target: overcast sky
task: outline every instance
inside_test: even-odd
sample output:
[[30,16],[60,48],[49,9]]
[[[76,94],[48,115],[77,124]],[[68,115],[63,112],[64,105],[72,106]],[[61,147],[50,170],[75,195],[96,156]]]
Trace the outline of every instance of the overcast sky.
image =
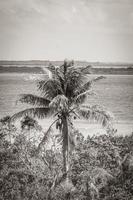
[[22,60],[29,59],[38,59],[61,60],[66,58],[78,60],[99,61],[108,61],[133,62],[133,0],[0,0],[0,59]]

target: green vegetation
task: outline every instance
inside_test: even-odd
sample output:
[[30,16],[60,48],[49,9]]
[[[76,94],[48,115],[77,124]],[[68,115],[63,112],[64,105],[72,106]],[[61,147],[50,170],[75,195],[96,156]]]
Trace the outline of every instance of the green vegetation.
[[[115,200],[120,199],[127,200],[132,198],[133,192],[132,188],[133,184],[133,180],[131,175],[133,171],[133,135],[125,137],[115,137],[112,125],[112,116],[109,112],[105,111],[99,106],[89,106],[85,104],[86,98],[93,94],[92,87],[93,83],[102,79],[104,77],[98,77],[89,81],[86,74],[89,73],[90,67],[80,68],[75,68],[73,62],[64,61],[63,65],[56,67],[50,65],[47,69],[50,73],[48,78],[39,82],[38,87],[41,96],[36,96],[32,94],[23,94],[19,100],[23,103],[27,103],[33,106],[10,117],[6,117],[0,121],[0,176],[0,199],[3,200],[9,199],[14,200],[22,199],[27,200],[46,200],[64,200],[66,199],[85,200],[89,199],[94,200]],[[107,129],[107,135],[88,137],[86,140],[81,133],[75,129],[73,121],[79,118],[87,119],[89,121],[96,121],[100,123]],[[51,117],[52,123],[45,133],[34,118],[42,118]],[[22,118],[20,131],[13,124],[14,120]],[[52,126],[56,127],[56,134],[53,134]],[[43,134],[42,138],[36,137],[37,133]]]

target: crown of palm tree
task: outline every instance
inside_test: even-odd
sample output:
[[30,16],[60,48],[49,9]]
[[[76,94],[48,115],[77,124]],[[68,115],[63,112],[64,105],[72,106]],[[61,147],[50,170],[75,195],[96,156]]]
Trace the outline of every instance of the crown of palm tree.
[[32,94],[22,94],[19,101],[23,103],[27,103],[33,105],[34,107],[24,110],[12,116],[12,121],[19,117],[22,117],[28,115],[32,117],[36,117],[41,118],[48,117],[54,115],[60,117],[63,113],[69,115],[73,115],[72,114],[83,118],[90,119],[100,120],[103,126],[106,126],[108,122],[112,119],[112,116],[101,108],[100,106],[85,106],[82,104],[86,101],[87,96],[93,94],[91,87],[93,83],[103,78],[103,76],[89,80],[86,73],[90,69],[90,65],[84,68],[79,67],[74,67],[73,62],[64,61],[64,65],[57,67],[51,65],[46,68],[51,74],[50,78],[48,77],[44,80],[39,81],[37,86],[39,91],[41,92],[41,96],[37,96]]

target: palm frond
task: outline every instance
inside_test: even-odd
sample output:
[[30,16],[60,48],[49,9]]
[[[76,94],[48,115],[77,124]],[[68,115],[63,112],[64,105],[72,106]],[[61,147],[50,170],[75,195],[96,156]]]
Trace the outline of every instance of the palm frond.
[[57,95],[59,94],[63,94],[63,92],[59,81],[54,79],[50,79],[48,80],[40,81],[38,84],[38,88],[41,92],[42,90],[42,94],[44,95],[44,97],[51,100],[52,99]]
[[104,76],[99,76],[91,80],[92,84],[94,82],[98,82],[97,81],[107,78]]
[[79,106],[76,111],[79,115],[85,119],[87,119],[91,122],[95,121],[96,122],[101,123],[103,127],[107,127],[109,125],[113,123],[114,117],[111,112],[105,111],[102,107],[95,105],[97,106],[83,106],[79,108]]
[[42,146],[46,144],[50,135],[52,131],[52,126],[56,123],[58,119],[56,119],[49,127],[47,131],[45,132],[43,137],[37,148],[36,153],[38,154],[40,151],[42,147]]
[[48,63],[50,64],[46,67],[45,68],[50,71],[51,71],[52,74],[55,70],[56,68],[52,63]]
[[78,91],[82,84],[83,86],[85,79],[85,75],[81,73],[77,70],[73,70],[75,69],[73,68],[69,70],[66,76],[66,80],[65,85],[66,85],[65,89],[65,93],[68,98],[73,98],[75,96],[75,92],[76,90]]
[[89,65],[85,67],[77,67],[78,71],[79,69],[81,73],[86,74],[91,74],[91,69],[92,67],[93,66]]
[[15,114],[11,117],[11,121],[13,121],[17,119],[28,115],[29,116],[34,118],[35,117],[42,119],[42,118],[49,117],[53,114],[54,110],[48,107],[35,107],[37,108],[32,108],[26,109]]
[[56,75],[56,67],[54,65],[50,64],[48,65],[50,66],[45,67],[45,69],[44,70],[48,73],[49,77],[50,78],[55,79]]
[[87,83],[80,85],[82,86],[78,88],[75,92],[75,96],[76,96],[82,93],[88,91],[86,90],[90,90],[93,83],[105,78],[104,76],[101,76],[97,77],[93,79],[86,82]]
[[49,105],[50,107],[55,109],[58,110],[67,110],[68,108],[68,98],[66,96],[62,95],[58,95],[54,98],[53,99]]
[[68,61],[70,60],[65,59],[64,62],[60,67],[61,70],[64,74],[67,73],[68,70],[74,66],[74,61],[72,60]]
[[60,87],[64,92],[64,67],[61,67],[65,65],[63,65],[59,67],[56,67],[52,65],[51,65],[47,67],[46,66],[46,71],[48,71],[49,77],[50,78],[58,82],[58,85],[60,85]]
[[22,103],[27,103],[33,105],[44,106],[48,106],[48,105],[50,102],[48,99],[34,95],[30,94],[22,94],[20,99],[18,100]]
[[95,94],[92,90],[88,90],[86,91],[82,93],[81,93],[74,98],[74,103],[77,104],[83,104],[88,96],[88,95],[92,95]]

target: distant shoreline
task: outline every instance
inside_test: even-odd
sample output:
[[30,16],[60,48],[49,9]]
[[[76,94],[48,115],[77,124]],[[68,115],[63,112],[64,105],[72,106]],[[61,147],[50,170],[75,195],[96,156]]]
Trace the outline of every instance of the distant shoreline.
[[[32,66],[30,65],[22,66],[11,65],[9,66],[0,66],[0,74],[5,73],[20,73],[37,74],[44,74],[44,72],[43,68],[45,68],[45,66],[34,66],[36,65]],[[115,68],[109,67],[111,68],[105,68],[101,67],[101,68],[92,67],[91,69],[91,73],[93,74],[106,75],[111,75],[109,74],[116,75],[133,75],[133,67],[123,68]]]
[[[0,66],[7,66],[5,65],[10,66],[25,66],[23,65],[28,66],[40,66],[38,65],[43,66],[47,66],[51,63],[53,65],[58,66],[62,65],[64,61],[59,60],[61,61],[55,60],[57,61],[49,60],[0,60]],[[133,63],[125,62],[91,62],[80,60],[74,60],[75,65],[78,66],[85,66],[89,65],[95,68],[124,68],[133,67]]]

